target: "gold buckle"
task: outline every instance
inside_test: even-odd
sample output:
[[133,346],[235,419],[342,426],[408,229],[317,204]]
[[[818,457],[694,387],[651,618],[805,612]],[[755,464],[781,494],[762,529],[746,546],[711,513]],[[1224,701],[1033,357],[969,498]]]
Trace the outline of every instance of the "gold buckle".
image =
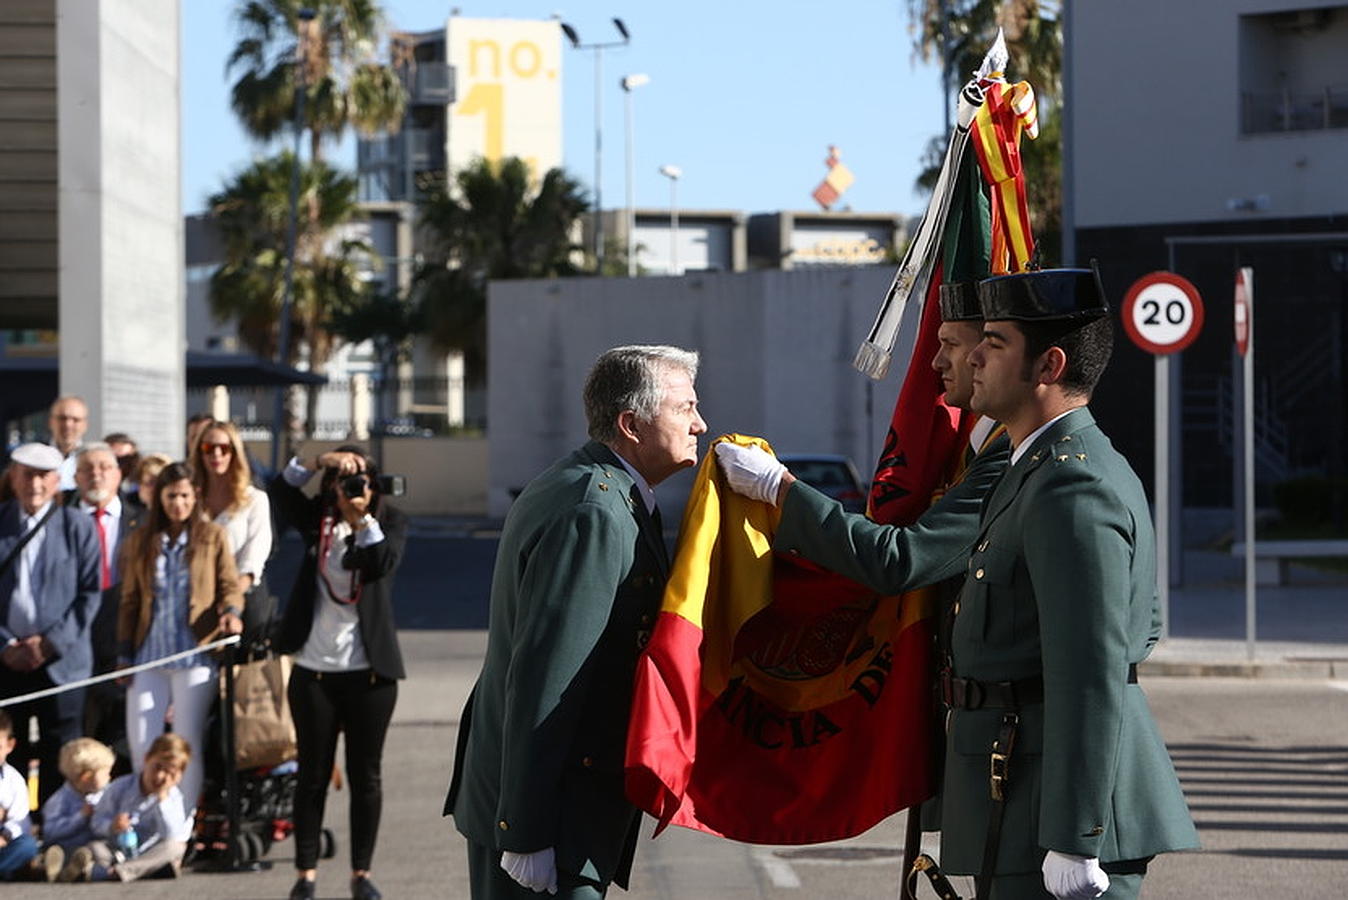
[[1008,756],[994,749],[990,756],[990,787],[992,799],[999,802],[1005,800],[1005,785],[1008,779]]

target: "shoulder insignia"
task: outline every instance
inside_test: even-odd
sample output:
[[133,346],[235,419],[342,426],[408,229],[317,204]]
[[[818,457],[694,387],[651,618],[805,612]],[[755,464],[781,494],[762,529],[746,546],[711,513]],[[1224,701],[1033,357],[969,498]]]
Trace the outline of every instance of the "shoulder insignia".
[[598,489],[602,491],[607,491],[609,488],[608,484],[603,482],[598,482],[597,485]]
[[1062,462],[1066,461],[1070,458],[1068,454],[1062,454],[1057,457],[1057,461]]
[[1063,443],[1072,441],[1073,437],[1069,434],[1061,438],[1059,442]]
[[1077,453],[1077,458],[1082,461],[1086,461],[1088,457],[1086,453]]
[[1036,453],[1031,456],[1031,461],[1035,462],[1039,461],[1042,456],[1042,451]]

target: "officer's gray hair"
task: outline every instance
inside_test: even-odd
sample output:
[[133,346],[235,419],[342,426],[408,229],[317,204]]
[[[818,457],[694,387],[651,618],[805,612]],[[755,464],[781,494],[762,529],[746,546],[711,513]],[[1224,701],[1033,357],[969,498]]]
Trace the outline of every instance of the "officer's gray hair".
[[671,346],[657,345],[630,345],[610,349],[600,356],[587,377],[583,395],[589,435],[593,440],[606,443],[618,438],[617,419],[623,412],[632,411],[640,421],[651,421],[658,414],[664,391],[662,374],[670,368],[680,369],[686,372],[690,380],[695,380],[699,362],[699,353]]

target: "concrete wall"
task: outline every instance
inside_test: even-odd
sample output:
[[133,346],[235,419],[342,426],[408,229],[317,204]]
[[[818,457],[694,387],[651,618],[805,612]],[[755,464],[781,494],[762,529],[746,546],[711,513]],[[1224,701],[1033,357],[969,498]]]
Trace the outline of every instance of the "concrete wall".
[[179,80],[179,10],[177,0],[57,0],[59,163],[59,305],[61,392],[80,394],[90,403],[90,434],[99,435],[114,430],[131,432],[146,446],[177,446],[183,431],[184,364],[183,241],[180,209]]
[[[702,352],[697,386],[702,410],[712,436],[734,431],[765,436],[778,451],[836,452],[850,455],[863,473],[872,469],[896,399],[911,341],[911,323],[904,329],[889,378],[874,385],[850,366],[852,357],[872,323],[894,273],[889,266],[706,274],[656,279],[567,279],[492,283],[489,297],[488,512],[504,516],[512,495],[552,461],[586,440],[581,390],[591,364],[606,348],[627,343],[670,343]],[[657,489],[668,520],[682,507],[692,476],[682,472]]]
[[[1133,0],[1124,4],[1074,1],[1070,10],[1069,92],[1073,196],[1076,228],[1262,218],[1279,219],[1341,214],[1348,209],[1348,182],[1341,173],[1346,138],[1344,129],[1242,135],[1240,118],[1243,75],[1240,47],[1241,16],[1343,4],[1298,0],[1212,0],[1202,3],[1176,3],[1171,0]],[[1348,54],[1341,48],[1334,63],[1339,83],[1348,82]],[[1256,201],[1257,208],[1232,212],[1229,202]],[[1268,83],[1262,90],[1278,90],[1278,83]]]

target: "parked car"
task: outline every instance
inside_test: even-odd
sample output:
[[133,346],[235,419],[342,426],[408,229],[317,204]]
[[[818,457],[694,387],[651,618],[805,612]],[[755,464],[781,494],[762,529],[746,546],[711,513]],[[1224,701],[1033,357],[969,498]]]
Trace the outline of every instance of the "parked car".
[[848,512],[864,512],[866,504],[866,491],[854,465],[848,457],[840,454],[814,454],[784,453],[777,458],[799,479],[839,502]]

